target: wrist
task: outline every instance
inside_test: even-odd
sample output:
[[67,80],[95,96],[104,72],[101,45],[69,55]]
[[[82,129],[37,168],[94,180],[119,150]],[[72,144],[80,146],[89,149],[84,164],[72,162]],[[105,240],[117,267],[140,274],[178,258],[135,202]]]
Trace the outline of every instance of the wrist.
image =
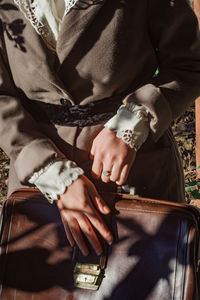
[[50,203],[53,203],[54,201],[59,199],[59,196],[65,193],[68,186],[70,186],[80,175],[84,174],[84,171],[76,165],[76,163],[66,159],[62,160],[58,160],[51,163],[43,169],[43,168],[38,172],[34,173],[29,182],[33,184],[40,190]]
[[137,152],[141,146],[145,141],[149,133],[148,113],[144,107],[136,105],[132,103],[127,106],[123,105],[119,108],[116,115],[107,122],[104,126],[111,130],[115,132],[117,137],[123,140],[123,142],[127,144]]

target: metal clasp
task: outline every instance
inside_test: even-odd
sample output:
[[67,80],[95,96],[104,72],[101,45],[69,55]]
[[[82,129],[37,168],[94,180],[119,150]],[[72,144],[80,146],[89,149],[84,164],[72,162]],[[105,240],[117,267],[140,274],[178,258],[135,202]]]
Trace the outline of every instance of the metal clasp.
[[93,290],[97,290],[99,287],[101,283],[103,276],[102,271],[100,265],[96,264],[92,264],[76,263],[74,270],[74,286],[78,288]]

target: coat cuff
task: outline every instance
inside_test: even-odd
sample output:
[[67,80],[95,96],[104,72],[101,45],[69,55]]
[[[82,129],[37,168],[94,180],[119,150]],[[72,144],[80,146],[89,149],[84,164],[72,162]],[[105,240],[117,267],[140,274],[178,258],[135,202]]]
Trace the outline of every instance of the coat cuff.
[[116,132],[116,136],[121,139],[132,148],[137,152],[142,145],[146,140],[149,133],[149,124],[147,114],[148,114],[144,106],[139,106],[132,103],[125,106],[121,105],[117,112],[117,114],[107,122],[104,126],[108,128],[112,131]]
[[167,100],[162,93],[161,90],[152,84],[146,84],[132,93],[127,96],[124,100],[123,103],[126,105],[132,103],[133,103],[144,106],[148,111],[149,112],[150,124],[150,128],[154,141],[156,142],[169,127],[171,125],[172,119],[172,112],[169,104]]
[[51,204],[58,199],[58,196],[62,195],[65,191],[67,187],[71,185],[79,176],[84,174],[84,171],[76,165],[76,163],[66,159],[62,160],[54,160],[46,166],[37,172],[36,171],[29,180],[29,182],[35,185],[43,194]]
[[40,138],[42,139],[36,139],[32,141],[32,142],[25,146],[19,154],[15,162],[15,167],[18,178],[19,179],[21,184],[28,184],[28,180],[30,179],[34,172],[36,172],[40,170],[42,166],[46,165],[51,161],[60,158],[60,159],[64,159],[65,157],[63,153],[58,149],[50,139],[44,138]]

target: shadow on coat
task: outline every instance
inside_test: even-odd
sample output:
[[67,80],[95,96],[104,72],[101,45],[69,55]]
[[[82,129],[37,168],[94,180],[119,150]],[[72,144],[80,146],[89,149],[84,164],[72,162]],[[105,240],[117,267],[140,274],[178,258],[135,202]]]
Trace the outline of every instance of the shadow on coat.
[[[23,52],[26,52],[26,47],[25,49],[24,42],[25,44],[24,38],[22,35],[26,25],[22,19],[16,19],[10,23],[2,22],[3,30],[6,34],[9,40],[13,42],[14,42],[14,46]],[[9,3],[3,3],[5,4],[0,4],[0,10],[4,10],[9,11],[13,10],[17,11],[18,9],[16,6]],[[1,3],[2,1],[2,0],[0,1]]]

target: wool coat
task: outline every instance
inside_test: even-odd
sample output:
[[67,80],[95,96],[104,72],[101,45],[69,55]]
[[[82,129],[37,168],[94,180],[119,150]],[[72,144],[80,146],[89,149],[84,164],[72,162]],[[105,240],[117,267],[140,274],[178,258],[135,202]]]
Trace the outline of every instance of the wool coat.
[[[125,96],[118,101],[131,101],[144,106],[149,110],[150,126],[150,133],[147,140],[138,152],[127,181],[132,186],[136,187],[136,193],[143,196],[172,201],[184,202],[184,184],[182,166],[170,128],[173,119],[183,113],[188,105],[200,94],[200,41],[197,20],[187,0],[101,0],[80,2],[64,17],[55,49],[47,44],[47,36],[44,31],[40,36],[12,0],[1,0],[0,5],[0,146],[10,158],[9,187],[8,195],[18,188],[28,186],[27,180],[31,175],[54,157],[66,157],[77,162],[90,178],[91,161],[89,155],[93,139],[103,127],[103,123],[91,126],[71,126],[56,125],[35,117],[40,108],[36,105],[29,106],[30,103],[44,102],[62,106],[63,110],[72,105],[91,103],[106,97],[110,98],[123,92]],[[99,181],[94,181],[98,189],[117,189],[114,183],[104,184]],[[154,75],[159,68],[159,75]]]

